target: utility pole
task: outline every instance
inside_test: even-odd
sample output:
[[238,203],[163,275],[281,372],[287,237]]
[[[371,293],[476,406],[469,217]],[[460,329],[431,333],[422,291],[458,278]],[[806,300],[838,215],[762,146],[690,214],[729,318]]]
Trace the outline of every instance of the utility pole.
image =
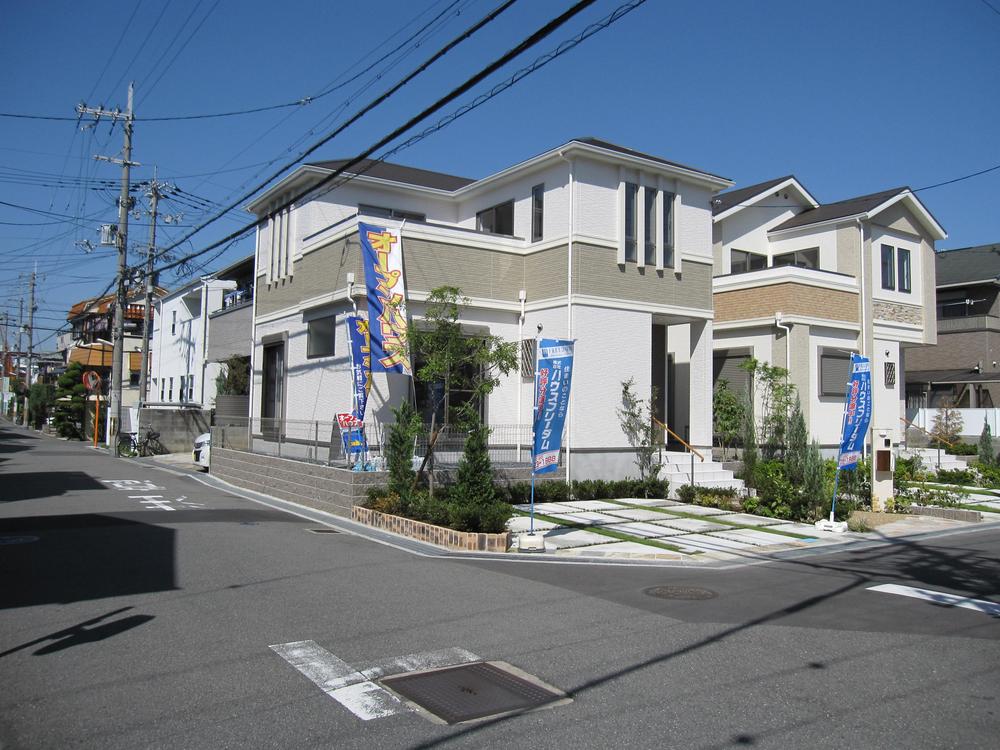
[[31,384],[33,361],[33,315],[35,308],[35,291],[36,275],[37,271],[32,271],[30,282],[30,287],[27,331],[28,335],[28,365],[26,375],[26,387],[24,399],[23,424],[26,428],[29,424],[28,406],[29,404],[29,393]]
[[140,374],[140,394],[139,401],[141,407],[147,401],[148,390],[150,331],[152,315],[152,301],[154,288],[153,267],[155,252],[157,213],[158,201],[160,195],[154,167],[154,174],[150,187],[149,197],[151,202],[150,213],[151,218],[150,231],[145,278],[145,288],[142,356]]
[[[21,336],[24,325],[24,301],[23,296],[19,302],[19,312],[16,345],[16,354],[15,377],[19,377],[22,360],[22,341]],[[15,393],[15,412],[20,403]],[[17,423],[17,414],[15,413],[14,421]]]
[[108,441],[114,455],[118,455],[117,435],[121,421],[121,407],[123,360],[124,317],[126,302],[127,242],[128,220],[130,205],[130,167],[139,165],[131,161],[132,147],[134,82],[129,82],[127,108],[123,114],[119,109],[88,108],[82,103],[75,109],[80,115],[87,114],[93,115],[99,120],[102,116],[111,117],[113,121],[123,120],[124,140],[122,159],[94,156],[98,159],[122,165],[121,188],[119,203],[119,220],[117,237],[118,257],[118,268],[116,298],[113,327],[113,352],[109,412],[112,422],[108,431]]

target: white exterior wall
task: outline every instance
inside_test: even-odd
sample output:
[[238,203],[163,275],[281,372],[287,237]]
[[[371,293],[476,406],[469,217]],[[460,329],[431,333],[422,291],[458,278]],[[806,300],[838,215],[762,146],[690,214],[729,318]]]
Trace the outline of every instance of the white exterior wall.
[[713,263],[711,201],[713,194],[709,189],[678,181],[677,192],[680,198],[680,207],[675,218],[675,246],[683,256],[700,258],[709,263]]
[[[200,403],[202,380],[202,354],[204,350],[202,318],[202,297],[199,292],[189,305],[184,294],[179,293],[163,299],[160,313],[155,317],[153,334],[150,347],[153,361],[153,370],[148,401],[176,404]],[[180,394],[180,382],[183,377],[186,385],[188,375],[194,375],[194,399],[187,399],[186,387],[183,399]],[[173,393],[170,399],[169,380],[173,377]],[[176,312],[176,326],[171,334],[172,322]],[[162,400],[160,397],[161,384],[165,384]]]
[[819,229],[805,230],[776,238],[771,240],[770,253],[772,258],[777,255],[798,250],[804,250],[819,247],[819,262],[821,270],[836,271],[843,273],[854,274],[854,269],[838,269],[837,264],[837,250],[836,227]]
[[[922,251],[920,239],[916,237],[872,224],[870,228],[871,234],[871,274],[872,284],[871,295],[873,299],[912,305],[922,305],[923,283]],[[902,247],[910,250],[911,276],[911,291],[908,293],[898,292],[899,281],[894,272],[896,290],[886,290],[882,288],[881,269],[881,243],[889,244],[897,249],[893,262],[898,265],[898,248]]]
[[[876,338],[874,350],[872,354],[872,370],[873,410],[871,426],[877,439],[879,432],[886,432],[895,444],[899,442],[903,432],[900,418],[905,416],[905,373],[902,367],[902,358],[899,341]],[[896,384],[890,387],[885,384],[885,365],[889,361],[896,365]]]
[[483,210],[510,200],[514,200],[514,236],[531,241],[531,215],[532,201],[531,190],[535,185],[545,184],[543,223],[543,241],[558,237],[565,237],[568,226],[569,205],[566,187],[568,180],[569,168],[568,161],[542,169],[534,170],[514,178],[499,180],[497,185],[475,193],[473,197],[460,200],[457,206],[457,225],[467,229],[476,229],[476,214]]
[[807,426],[811,436],[823,445],[837,445],[840,441],[843,421],[844,395],[824,397],[820,395],[820,354],[822,349],[836,349],[846,352],[857,352],[857,334],[851,331],[843,330],[823,329],[813,326],[810,331],[809,344],[809,381],[811,394],[809,408],[809,422]]
[[721,221],[723,253],[723,268],[718,271],[723,275],[731,273],[729,252],[732,248],[770,255],[771,244],[767,234],[771,228],[780,224],[801,212],[804,207],[801,202],[792,198],[775,197],[771,193],[755,203],[737,212]]

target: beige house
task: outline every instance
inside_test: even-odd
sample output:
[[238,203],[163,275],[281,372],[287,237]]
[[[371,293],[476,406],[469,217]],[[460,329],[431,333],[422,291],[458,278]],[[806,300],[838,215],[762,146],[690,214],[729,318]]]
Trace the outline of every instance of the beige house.
[[737,365],[749,356],[790,370],[789,381],[796,386],[811,434],[829,451],[839,443],[849,355],[855,351],[871,358],[874,406],[872,428],[895,441],[900,437],[905,406],[906,352],[912,348],[936,343],[934,244],[947,235],[913,192],[905,187],[821,205],[793,175],[747,187],[722,193],[713,200],[714,304],[715,308],[714,381],[725,378],[736,387],[745,387],[745,376]]

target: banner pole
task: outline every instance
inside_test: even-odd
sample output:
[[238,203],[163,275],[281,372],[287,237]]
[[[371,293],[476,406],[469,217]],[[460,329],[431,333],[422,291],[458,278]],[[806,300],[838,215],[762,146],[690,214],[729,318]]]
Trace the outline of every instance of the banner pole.
[[531,479],[530,515],[529,526],[529,534],[534,534],[534,525],[535,503],[535,474],[532,470]]

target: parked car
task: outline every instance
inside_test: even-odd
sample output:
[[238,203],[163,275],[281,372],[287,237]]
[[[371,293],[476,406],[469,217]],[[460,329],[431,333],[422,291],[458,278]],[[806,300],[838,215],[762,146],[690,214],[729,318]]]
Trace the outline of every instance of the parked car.
[[207,469],[209,468],[210,459],[211,433],[203,433],[195,439],[193,451],[193,462]]

